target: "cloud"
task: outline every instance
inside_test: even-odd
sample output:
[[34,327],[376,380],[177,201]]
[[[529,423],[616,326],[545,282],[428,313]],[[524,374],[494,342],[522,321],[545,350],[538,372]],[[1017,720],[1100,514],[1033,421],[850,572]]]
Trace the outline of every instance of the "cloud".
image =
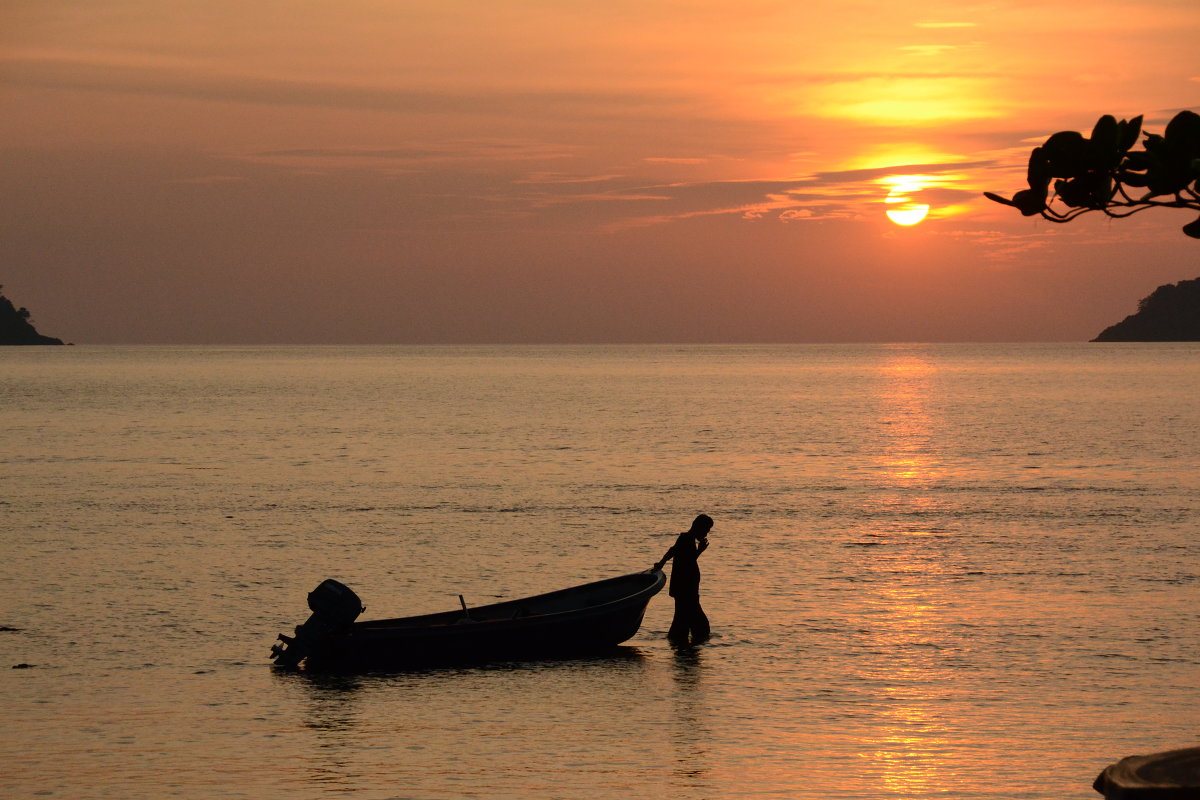
[[[963,171],[996,166],[990,159],[966,162],[933,162],[850,170],[819,172],[787,180],[760,180],[685,182],[623,189],[629,198],[655,201],[658,207],[653,214],[624,216],[606,226],[617,229],[665,224],[705,216],[734,216],[749,220],[776,219],[784,222],[857,217],[867,208],[883,203],[888,191],[881,179],[898,175],[924,175],[927,188],[919,190],[924,201],[943,207],[958,206],[977,199],[981,194],[976,188],[960,186]],[[572,198],[564,197],[559,202],[571,202]],[[618,197],[616,189],[610,197]]]
[[449,154],[449,150],[415,146],[399,148],[302,148],[282,150],[262,151],[250,154],[253,158],[274,159],[322,159],[373,160],[423,160],[443,157]]
[[201,101],[339,109],[351,109],[422,114],[510,114],[569,111],[579,117],[608,117],[636,111],[643,118],[649,110],[664,117],[687,102],[679,93],[538,90],[534,91],[431,91],[391,86],[290,79],[221,73],[195,65],[126,63],[105,59],[50,56],[11,56],[0,59],[0,78],[10,85],[34,88],[89,91],[176,97]]
[[617,174],[586,176],[569,175],[555,172],[540,172],[533,174],[526,178],[515,181],[519,184],[544,185],[572,185],[606,183],[621,179],[624,176]]
[[249,179],[244,176],[218,175],[207,175],[194,177],[170,180],[169,183],[184,185],[203,185],[218,186],[222,185],[246,183]]
[[1005,72],[998,70],[972,68],[951,70],[939,69],[924,70],[908,69],[884,70],[834,70],[821,72],[781,70],[755,76],[753,83],[766,86],[770,85],[799,86],[846,85],[869,81],[957,81],[967,79],[995,79],[1005,77]]
[[814,182],[824,184],[840,184],[861,182],[898,174],[932,173],[936,174],[948,172],[993,167],[997,165],[993,160],[977,160],[975,161],[959,161],[918,163],[850,170],[819,172],[813,174],[809,179]]
[[921,198],[948,213],[980,198],[980,188],[964,184],[964,175],[997,168],[996,160],[931,160],[858,169],[818,171],[780,179],[754,180],[661,180],[649,166],[638,171],[637,162],[625,164],[627,171],[588,171],[587,157],[562,146],[517,140],[466,140],[376,148],[292,148],[225,157],[225,164],[245,164],[257,180],[283,181],[301,165],[320,166],[324,177],[313,174],[306,179],[335,187],[354,181],[367,192],[381,191],[405,208],[397,223],[437,229],[468,218],[487,226],[487,219],[513,221],[530,230],[574,229],[608,231],[664,225],[705,217],[802,223],[806,221],[856,218],[883,203],[890,188],[883,179],[900,175],[925,175]]
[[935,122],[960,122],[1003,117],[1006,102],[998,90],[998,81],[990,78],[967,77],[960,74],[952,76],[927,77],[895,76],[858,79],[829,84],[814,92],[811,102],[814,112],[822,116],[852,120],[861,125],[898,126],[925,126]]
[[974,251],[981,253],[986,261],[994,263],[1010,263],[1029,258],[1034,253],[1053,246],[1055,242],[1052,232],[1048,230],[1032,233],[1026,230],[1015,232],[996,230],[960,230],[946,233],[948,237],[974,245]]
[[[437,166],[483,162],[491,165],[551,161],[572,158],[578,149],[571,146],[520,140],[455,139],[438,142],[379,148],[347,147],[298,148],[279,150],[258,151],[238,156],[244,160],[290,166],[330,168],[376,168],[392,174],[398,169],[425,169]],[[538,174],[549,175],[558,173],[543,172]]]
[[648,157],[641,159],[645,162],[652,163],[675,164],[680,165],[700,165],[708,163],[710,159],[704,158],[666,157]]
[[913,45],[903,46],[899,48],[901,51],[913,56],[926,57],[936,57],[943,56],[951,52],[977,46],[974,44],[963,45],[943,44],[925,44],[921,45]]

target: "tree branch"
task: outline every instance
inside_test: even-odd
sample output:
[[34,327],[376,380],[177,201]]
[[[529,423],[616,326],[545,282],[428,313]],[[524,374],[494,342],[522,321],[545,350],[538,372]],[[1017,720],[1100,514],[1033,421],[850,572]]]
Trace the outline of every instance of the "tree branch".
[[[1144,133],[1143,150],[1133,150],[1141,131],[1142,117],[1119,121],[1107,115],[1098,120],[1089,138],[1076,131],[1056,132],[1030,154],[1027,179],[1029,188],[1016,193],[1011,200],[992,193],[984,193],[990,199],[1016,208],[1027,216],[1039,215],[1050,222],[1066,223],[1090,211],[1100,211],[1110,218],[1122,219],[1152,208],[1173,208],[1200,211],[1200,115],[1188,110],[1179,112],[1169,123],[1163,135]],[[1183,227],[1184,234],[1200,239],[1200,218]],[[1131,186],[1143,189],[1139,197],[1129,192]]]

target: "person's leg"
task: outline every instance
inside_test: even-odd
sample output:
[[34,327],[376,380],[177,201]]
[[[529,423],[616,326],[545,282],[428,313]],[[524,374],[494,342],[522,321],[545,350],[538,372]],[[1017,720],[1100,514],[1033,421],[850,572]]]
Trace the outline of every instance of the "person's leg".
[[689,625],[694,643],[702,642],[710,637],[711,633],[710,623],[697,597],[694,604]]
[[685,600],[680,598],[675,598],[675,610],[673,618],[667,637],[670,641],[686,643],[688,639],[689,623],[689,618]]

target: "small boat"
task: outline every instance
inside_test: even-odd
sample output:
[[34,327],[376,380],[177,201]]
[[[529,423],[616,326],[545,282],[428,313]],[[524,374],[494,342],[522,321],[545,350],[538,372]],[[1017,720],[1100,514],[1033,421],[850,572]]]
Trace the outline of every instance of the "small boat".
[[1095,780],[1093,788],[1108,800],[1177,800],[1200,797],[1200,747],[1181,749],[1127,757],[1106,767]]
[[469,608],[460,595],[461,610],[384,620],[355,621],[364,609],[356,593],[335,580],[326,580],[307,596],[312,615],[296,629],[296,636],[279,635],[280,643],[271,647],[275,665],[294,668],[303,662],[308,669],[351,669],[376,666],[432,665],[582,655],[612,649],[636,635],[650,599],[661,590],[666,580],[661,570],[648,570],[525,598]]

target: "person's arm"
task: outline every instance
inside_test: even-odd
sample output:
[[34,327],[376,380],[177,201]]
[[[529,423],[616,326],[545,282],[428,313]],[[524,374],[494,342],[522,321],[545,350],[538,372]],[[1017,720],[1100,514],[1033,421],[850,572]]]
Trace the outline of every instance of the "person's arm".
[[705,551],[708,547],[709,543],[706,537],[698,540],[697,557]]
[[667,560],[672,559],[675,551],[675,547],[673,544],[660,560],[653,565],[652,571],[661,571]]

